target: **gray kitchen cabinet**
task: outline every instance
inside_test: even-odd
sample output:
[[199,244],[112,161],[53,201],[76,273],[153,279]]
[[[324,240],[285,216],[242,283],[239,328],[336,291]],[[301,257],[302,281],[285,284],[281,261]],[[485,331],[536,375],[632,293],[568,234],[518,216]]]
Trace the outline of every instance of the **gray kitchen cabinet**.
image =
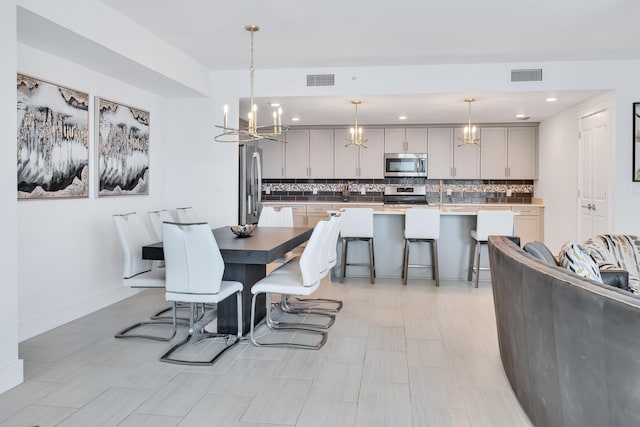
[[352,146],[346,146],[350,133],[349,129],[342,129],[335,129],[334,177],[344,179],[380,179],[384,177],[383,163],[384,145],[384,129],[364,128],[363,135],[367,140],[365,144],[367,148]]
[[385,130],[384,153],[427,153],[428,128],[387,128]]
[[333,178],[333,129],[292,129],[287,134],[287,143],[285,149],[285,178]]
[[435,128],[428,128],[428,168],[427,173],[429,179],[480,179],[480,148],[477,146],[463,146],[460,140],[463,134],[462,128]]
[[285,177],[285,143],[266,140],[260,140],[258,143],[258,147],[262,149],[262,177],[266,179],[280,179]]
[[482,129],[481,144],[481,179],[537,179],[537,144],[535,127],[487,127]]

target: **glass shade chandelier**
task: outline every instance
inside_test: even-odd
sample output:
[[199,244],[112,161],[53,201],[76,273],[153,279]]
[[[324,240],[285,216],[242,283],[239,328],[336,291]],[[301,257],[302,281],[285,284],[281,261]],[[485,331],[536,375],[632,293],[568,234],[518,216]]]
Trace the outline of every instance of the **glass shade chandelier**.
[[358,100],[354,100],[350,102],[355,106],[355,122],[354,127],[350,128],[350,134],[347,138],[347,143],[344,147],[354,146],[361,147],[366,149],[368,147],[364,144],[368,140],[363,138],[363,128],[358,126],[358,107],[362,102]]
[[258,110],[257,106],[254,102],[254,34],[261,29],[256,25],[247,25],[244,29],[250,33],[250,47],[251,51],[250,62],[250,96],[249,111],[247,115],[248,124],[246,129],[229,127],[228,122],[228,105],[224,105],[223,120],[223,126],[216,125],[215,127],[222,129],[222,133],[214,137],[215,142],[229,142],[241,144],[263,139],[281,142],[287,142],[278,138],[284,135],[288,131],[288,127],[282,125],[282,108],[278,107],[278,109],[272,111],[273,124],[259,125],[258,118]]
[[463,130],[463,137],[459,140],[463,143],[459,145],[477,145],[480,143],[480,139],[477,136],[477,130],[476,126],[473,126],[471,122],[471,104],[476,100],[472,98],[467,98],[463,101],[468,104],[468,120],[466,125]]

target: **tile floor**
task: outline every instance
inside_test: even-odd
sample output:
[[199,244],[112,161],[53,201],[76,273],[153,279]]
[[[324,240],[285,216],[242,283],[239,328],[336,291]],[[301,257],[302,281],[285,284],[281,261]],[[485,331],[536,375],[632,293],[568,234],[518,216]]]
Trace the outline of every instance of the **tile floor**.
[[[327,344],[319,351],[276,348],[257,348],[245,341],[229,351],[212,367],[190,367],[157,362],[159,357],[170,345],[166,343],[135,339],[113,339],[113,332],[151,313],[164,304],[162,292],[146,291],[126,300],[21,343],[20,356],[25,361],[25,383],[0,395],[0,426],[154,426],[240,426],[362,426],[507,427],[532,426],[508,385],[499,357],[491,290],[488,281],[475,290],[468,282],[441,281],[441,288],[435,288],[432,281],[411,280],[405,288],[399,280],[378,279],[374,286],[365,279],[348,279],[345,284],[325,282],[320,290],[323,296],[344,299],[344,307],[330,331]],[[196,354],[205,352],[215,345],[205,343],[194,349]],[[305,338],[298,334],[289,338]]]

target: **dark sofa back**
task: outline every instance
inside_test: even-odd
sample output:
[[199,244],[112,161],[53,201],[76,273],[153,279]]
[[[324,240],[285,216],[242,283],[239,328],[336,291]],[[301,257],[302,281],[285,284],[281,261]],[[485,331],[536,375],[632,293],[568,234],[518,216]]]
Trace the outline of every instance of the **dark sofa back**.
[[517,398],[535,426],[595,426],[640,426],[640,299],[630,294],[580,277],[559,267],[553,266],[530,256],[504,237],[490,236],[489,244],[492,284],[501,357],[506,374]]

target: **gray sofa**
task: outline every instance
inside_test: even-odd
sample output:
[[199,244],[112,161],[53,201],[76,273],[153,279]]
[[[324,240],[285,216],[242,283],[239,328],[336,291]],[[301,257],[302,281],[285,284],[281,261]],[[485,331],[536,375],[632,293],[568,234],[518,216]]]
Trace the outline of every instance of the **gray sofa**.
[[640,426],[640,304],[640,299],[631,293],[583,278],[563,268],[549,264],[526,253],[505,237],[490,236],[489,243],[492,282],[501,359],[508,379],[520,403],[534,425],[539,426],[593,427],[614,426]]

